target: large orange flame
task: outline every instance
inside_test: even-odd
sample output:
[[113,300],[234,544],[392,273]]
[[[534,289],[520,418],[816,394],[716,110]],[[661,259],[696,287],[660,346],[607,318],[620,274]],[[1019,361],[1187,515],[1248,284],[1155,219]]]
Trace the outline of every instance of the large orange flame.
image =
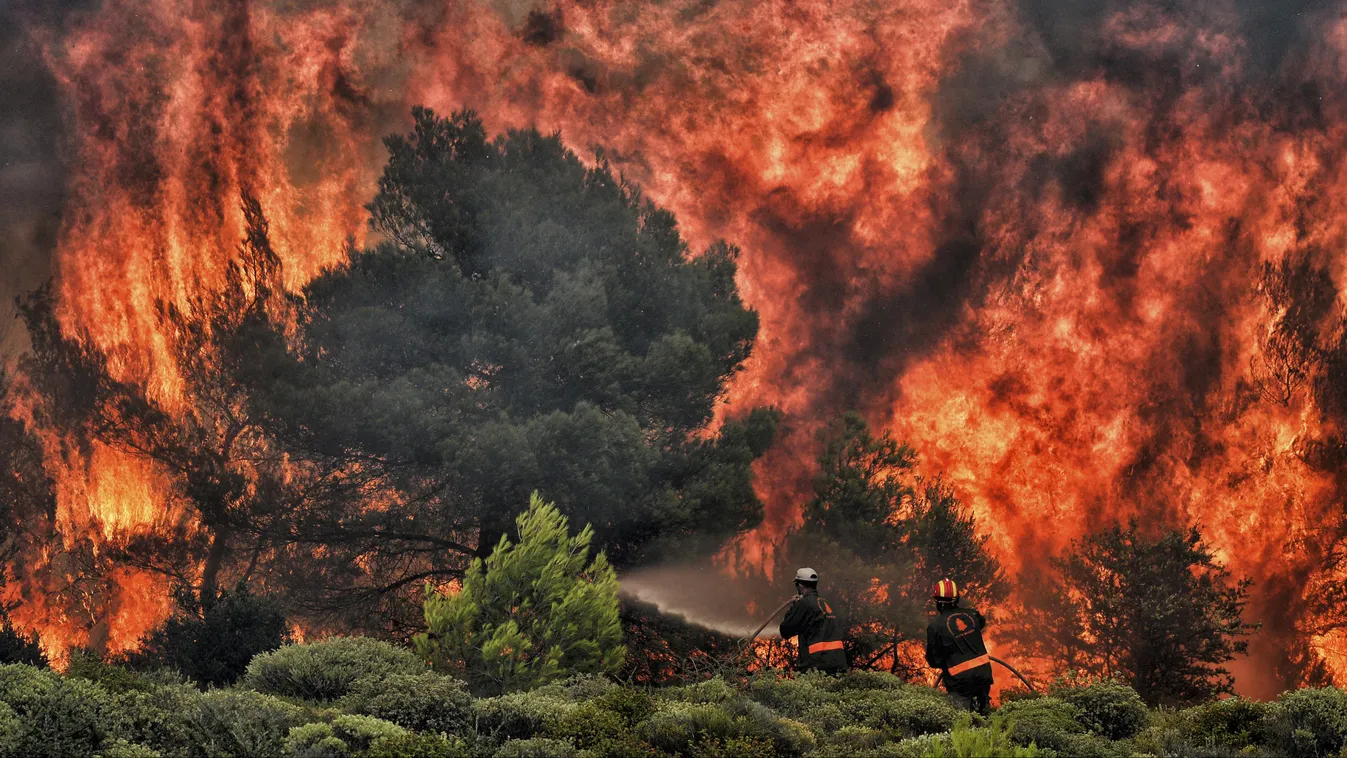
[[[761,539],[748,543],[753,561],[768,561],[765,544],[790,525],[807,482],[813,430],[833,412],[852,406],[922,450],[927,468],[946,470],[1011,569],[1035,564],[1096,525],[1132,514],[1159,522],[1199,521],[1231,566],[1262,581],[1257,613],[1274,619],[1269,635],[1306,634],[1295,615],[1332,534],[1319,528],[1340,501],[1334,477],[1305,464],[1304,447],[1327,423],[1306,392],[1259,392],[1260,359],[1276,314],[1258,294],[1263,265],[1306,254],[1341,278],[1343,223],[1347,22],[1337,10],[1310,9],[1301,48],[1279,58],[1262,50],[1256,2],[1139,3],[1048,20],[1034,2],[673,0],[669,2],[477,0],[303,3],[109,0],[45,46],[68,98],[75,141],[70,205],[56,258],[63,327],[109,353],[118,377],[143,383],[161,401],[190,404],[160,323],[158,301],[189,309],[193,292],[218,287],[243,229],[235,203],[240,189],[257,196],[271,219],[291,289],[338,260],[346,235],[357,234],[380,156],[376,140],[410,104],[477,108],[491,127],[560,128],[571,145],[605,144],[606,156],[677,214],[695,246],[722,235],[743,246],[740,287],[763,318],[757,353],[730,391],[727,412],[769,402],[791,414],[793,430],[758,467],[770,518]],[[172,512],[170,489],[142,464],[101,448],[75,461],[60,440],[47,440],[49,470],[59,480],[61,527],[69,532],[146,530]],[[124,647],[160,613],[126,604],[112,634]],[[1331,634],[1315,640],[1336,667],[1347,665]]]

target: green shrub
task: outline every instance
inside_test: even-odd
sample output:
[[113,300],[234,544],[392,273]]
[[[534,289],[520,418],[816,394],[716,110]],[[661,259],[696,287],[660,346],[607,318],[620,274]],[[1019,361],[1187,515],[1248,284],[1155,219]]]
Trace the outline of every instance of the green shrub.
[[194,594],[179,598],[179,610],[145,640],[143,650],[129,658],[136,667],[165,666],[178,670],[200,685],[223,686],[234,684],[257,655],[278,649],[289,639],[286,619],[275,599],[250,594],[244,588],[236,591],[224,591],[211,603],[203,604]]
[[394,723],[373,716],[344,714],[333,719],[332,724],[333,733],[354,751],[366,751],[377,739],[397,737],[407,734],[407,730]]
[[618,714],[627,725],[634,725],[647,717],[654,712],[656,707],[653,698],[645,692],[630,688],[623,687],[611,689],[596,698],[593,703],[598,707],[610,712]]
[[832,702],[837,698],[818,677],[782,677],[778,672],[767,671],[756,674],[750,678],[745,689],[745,694],[755,701],[789,716],[798,718],[807,716],[816,709]]
[[131,690],[116,696],[112,708],[112,731],[119,737],[133,744],[144,745],[170,756],[184,755],[191,750],[192,737],[187,718],[203,695],[193,687],[186,685],[155,686],[148,690]]
[[949,731],[960,712],[944,695],[930,688],[907,687],[901,690],[871,691],[863,692],[845,700],[841,705],[843,710],[849,710],[854,714],[857,725],[886,731],[903,736],[910,736]]
[[994,756],[1005,756],[1009,758],[1036,758],[1039,754],[1038,748],[1032,746],[1026,747],[1013,744],[1006,726],[1005,718],[1001,716],[993,717],[986,728],[973,728],[970,716],[962,715],[949,734],[937,736],[931,743],[928,755],[934,758],[980,758]]
[[122,666],[106,662],[97,656],[87,651],[72,651],[64,675],[68,678],[78,678],[97,683],[110,693],[122,693],[130,691],[147,691],[154,688],[154,684],[146,678]]
[[1333,686],[1320,689],[1306,689],[1285,693],[1269,706],[1261,731],[1264,744],[1270,751],[1286,751],[1305,758],[1338,755],[1347,740],[1347,694]]
[[589,701],[602,696],[608,692],[621,688],[616,683],[604,676],[596,674],[578,674],[552,686],[560,688],[570,699],[578,701]]
[[113,697],[97,684],[81,679],[63,679],[55,676],[31,677],[22,672],[7,681],[7,701],[19,718],[23,726],[17,746],[17,754],[37,758],[95,754],[109,736]]
[[874,749],[858,752],[851,758],[926,758],[934,750],[933,745],[940,735],[928,734],[882,745]]
[[1080,722],[1088,729],[1112,740],[1122,740],[1134,737],[1146,724],[1149,713],[1147,706],[1138,694],[1128,686],[1117,682],[1105,681],[1086,686],[1062,690],[1054,694],[1081,710]]
[[1254,744],[1269,709],[1269,704],[1237,697],[1232,697],[1189,709],[1182,713],[1184,730],[1200,743],[1235,748],[1244,748]]
[[1082,734],[1084,729],[1079,722],[1081,712],[1079,708],[1057,697],[1042,697],[1014,701],[999,708],[997,714],[1004,717],[1010,725],[1010,736],[1015,743],[1024,746],[1033,744],[1038,747],[1064,751],[1074,735]]
[[604,710],[593,704],[580,705],[546,728],[541,736],[553,739],[564,740],[581,749],[593,748],[607,737],[624,735],[630,726],[619,714]]
[[817,682],[827,688],[842,692],[853,691],[888,690],[901,690],[911,687],[900,678],[888,672],[861,670],[850,670],[840,677],[811,672],[805,676],[804,683],[811,684]]
[[6,703],[0,701],[0,756],[19,756],[23,743],[25,728],[19,715]]
[[722,706],[728,714],[734,718],[737,731],[735,735],[769,743],[777,756],[799,756],[813,749],[815,741],[812,731],[802,723],[782,718],[763,705],[744,698],[738,698]]
[[98,754],[98,758],[162,758],[162,753],[146,746],[119,739],[107,746]]
[[495,758],[569,758],[576,755],[577,750],[570,743],[558,740],[542,738],[508,740],[495,754]]
[[704,736],[691,746],[689,754],[690,758],[773,758],[776,754],[770,741],[750,736],[724,739]]
[[361,754],[358,758],[466,758],[469,754],[461,741],[452,739],[441,734],[421,734],[403,733],[402,735],[383,737],[375,740],[368,750]]
[[1124,741],[1115,742],[1091,733],[1067,734],[1063,739],[1061,747],[1054,750],[1058,755],[1074,758],[1129,758],[1132,752],[1128,742]]
[[839,755],[850,755],[874,749],[888,741],[890,737],[885,732],[865,727],[853,726],[847,726],[830,733],[821,734],[823,742],[818,751]]
[[426,667],[413,652],[382,641],[361,637],[339,637],[303,645],[287,645],[277,650],[259,655],[248,665],[242,683],[261,693],[317,701],[332,701],[347,695],[357,680],[377,679],[396,674],[416,674],[426,672]]
[[473,717],[476,734],[498,740],[525,739],[538,735],[553,727],[563,718],[577,707],[574,703],[529,692],[521,692],[490,698],[481,699],[473,701]]
[[60,680],[59,676],[46,669],[40,669],[24,664],[0,664],[0,701],[7,703],[17,712],[21,714],[27,712],[41,695]]
[[349,746],[334,733],[330,724],[318,722],[295,727],[290,730],[283,744],[283,754],[289,758],[347,758],[350,754]]
[[[588,525],[572,538],[567,517],[534,492],[527,511],[516,519],[519,537],[517,545],[503,535],[487,560],[475,559],[455,593],[426,591],[424,613],[428,631],[413,638],[418,652],[437,668],[461,671],[476,693],[499,694],[530,689],[562,679],[568,673],[617,673],[625,660],[616,575],[602,552],[586,565],[593,531]],[[531,613],[519,613],[520,608],[533,608]]]
[[692,684],[668,688],[660,693],[664,699],[681,702],[703,704],[723,703],[739,697],[740,693],[721,678],[715,678]]
[[702,737],[722,741],[739,735],[733,719],[723,709],[713,705],[680,703],[671,703],[664,706],[638,725],[637,732],[643,740],[659,750],[676,754],[688,754],[694,744]]
[[467,734],[472,728],[472,699],[462,682],[431,672],[423,672],[416,674],[395,674],[376,679],[363,679],[356,682],[342,703],[344,709],[354,713],[377,717],[415,731],[440,732],[452,734]]
[[306,720],[302,709],[275,697],[247,690],[216,690],[204,694],[196,702],[187,720],[194,755],[212,758],[219,756],[235,756],[241,758],[270,758],[280,755],[291,728],[303,724]]

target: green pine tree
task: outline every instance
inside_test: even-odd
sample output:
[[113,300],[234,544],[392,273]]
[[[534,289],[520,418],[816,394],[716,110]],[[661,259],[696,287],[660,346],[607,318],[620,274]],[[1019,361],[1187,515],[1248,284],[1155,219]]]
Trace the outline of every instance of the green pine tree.
[[589,525],[571,538],[566,517],[534,492],[528,511],[517,518],[518,545],[503,536],[487,560],[475,559],[456,593],[428,591],[423,607],[428,631],[413,638],[418,651],[434,665],[464,676],[475,690],[489,695],[535,687],[572,674],[615,672],[622,666],[626,652],[622,642],[616,574],[601,551],[586,567],[592,535]]

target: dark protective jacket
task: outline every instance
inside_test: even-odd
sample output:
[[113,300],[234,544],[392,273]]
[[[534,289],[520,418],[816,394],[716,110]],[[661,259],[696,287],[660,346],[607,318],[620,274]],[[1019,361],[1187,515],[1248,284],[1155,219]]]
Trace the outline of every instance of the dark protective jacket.
[[961,685],[990,685],[993,680],[992,668],[981,632],[986,626],[986,619],[976,609],[955,607],[944,608],[929,622],[927,630],[926,659],[930,666],[943,669],[947,687],[957,687]]
[[842,640],[842,627],[829,604],[813,590],[807,590],[803,596],[790,607],[780,626],[781,638],[786,639],[798,636],[798,657],[797,670],[819,670],[831,672],[840,672],[849,668]]

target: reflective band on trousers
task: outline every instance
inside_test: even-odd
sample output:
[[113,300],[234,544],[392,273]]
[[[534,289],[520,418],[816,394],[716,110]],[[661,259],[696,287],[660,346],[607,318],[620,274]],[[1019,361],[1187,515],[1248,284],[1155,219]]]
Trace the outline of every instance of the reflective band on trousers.
[[991,661],[988,655],[985,654],[980,656],[958,664],[948,669],[948,675],[954,676],[978,667],[982,665],[990,665]]
[[808,646],[808,653],[811,654],[829,650],[838,650],[843,649],[843,643],[840,641],[831,641],[829,642],[821,642],[812,644]]

